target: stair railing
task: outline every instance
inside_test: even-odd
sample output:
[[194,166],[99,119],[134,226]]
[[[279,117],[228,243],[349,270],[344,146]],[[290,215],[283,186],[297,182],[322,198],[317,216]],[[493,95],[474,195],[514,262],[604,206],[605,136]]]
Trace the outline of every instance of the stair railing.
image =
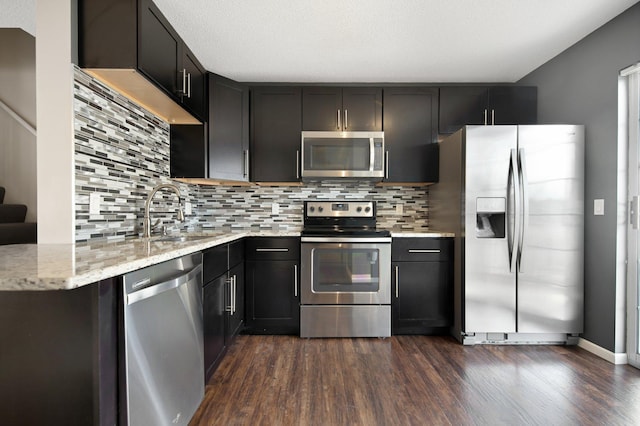
[[32,134],[32,135],[37,136],[36,128],[29,123],[24,119],[9,106],[4,102],[0,99],[0,107],[5,111],[16,121]]

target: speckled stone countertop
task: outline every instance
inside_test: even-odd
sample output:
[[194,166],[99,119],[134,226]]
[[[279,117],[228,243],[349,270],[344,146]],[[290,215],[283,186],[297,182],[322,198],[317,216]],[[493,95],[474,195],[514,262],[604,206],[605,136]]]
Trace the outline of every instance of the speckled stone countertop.
[[449,232],[444,232],[432,230],[428,230],[406,231],[405,230],[399,231],[393,231],[392,229],[391,233],[392,237],[401,238],[399,237],[406,238],[453,238],[456,234]]
[[[66,244],[28,244],[0,246],[0,291],[53,290],[68,290],[120,275],[171,259],[250,236],[299,236],[300,232],[258,231],[222,231],[198,234],[202,239],[182,241],[159,241],[155,238],[149,239],[129,239],[110,242],[103,241],[92,243]],[[451,233],[419,231],[392,231],[392,237],[453,237]]]

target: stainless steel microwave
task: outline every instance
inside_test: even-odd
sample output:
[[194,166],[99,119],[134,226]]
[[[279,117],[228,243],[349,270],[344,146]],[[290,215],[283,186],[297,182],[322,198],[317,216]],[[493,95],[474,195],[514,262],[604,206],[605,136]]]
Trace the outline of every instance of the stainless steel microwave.
[[303,131],[301,141],[301,179],[354,178],[380,180],[384,177],[384,132],[379,131],[371,132],[311,131]]

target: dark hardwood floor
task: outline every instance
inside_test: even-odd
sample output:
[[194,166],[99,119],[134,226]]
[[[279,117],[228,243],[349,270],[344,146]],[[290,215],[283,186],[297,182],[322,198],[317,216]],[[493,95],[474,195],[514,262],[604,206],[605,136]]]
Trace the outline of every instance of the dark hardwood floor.
[[640,371],[628,365],[613,365],[577,347],[551,346],[484,346],[464,347],[450,337],[416,336],[396,336],[384,339],[302,339],[292,336],[242,336],[238,337],[207,385],[203,402],[189,425],[522,425],[640,425]]

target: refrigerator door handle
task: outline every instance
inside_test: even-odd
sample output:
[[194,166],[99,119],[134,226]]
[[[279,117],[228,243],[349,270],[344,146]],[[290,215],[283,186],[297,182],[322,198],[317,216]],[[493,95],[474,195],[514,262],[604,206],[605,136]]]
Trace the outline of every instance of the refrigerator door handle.
[[[507,217],[511,219],[513,223],[508,225],[510,230],[512,224],[514,229],[509,250],[509,268],[510,272],[515,272],[517,257],[516,248],[519,247],[520,227],[521,195],[520,188],[520,176],[518,172],[518,168],[517,149],[510,149],[510,165],[509,169],[510,179],[509,179],[514,190],[514,208],[513,215],[509,211]],[[507,185],[507,198],[510,198],[510,185]]]
[[630,204],[630,223],[633,229],[637,230],[639,229],[640,221],[639,209],[640,207],[640,196],[636,195],[632,197]]
[[518,270],[522,272],[522,263],[523,249],[526,232],[528,230],[529,218],[528,181],[526,167],[526,155],[524,147],[519,149],[518,161],[520,177],[520,183],[522,199],[522,215],[517,258]]

